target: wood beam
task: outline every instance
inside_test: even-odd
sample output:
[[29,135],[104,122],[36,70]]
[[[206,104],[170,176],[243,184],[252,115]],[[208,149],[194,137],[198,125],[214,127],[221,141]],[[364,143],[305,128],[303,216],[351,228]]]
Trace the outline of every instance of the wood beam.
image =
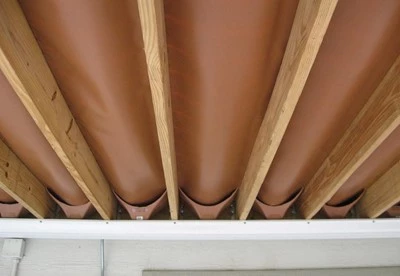
[[324,162],[311,180],[305,187],[303,192],[298,201],[299,205],[299,210],[306,219],[312,218],[321,208],[337,191],[344,183],[355,171],[391,133],[400,123],[400,55],[385,76],[380,84],[347,130],[344,135]]
[[91,151],[77,125],[65,101],[23,13],[16,0],[0,1],[0,68],[43,134],[76,182],[99,213],[105,219],[111,219],[115,210],[115,199],[108,183],[101,171]]
[[269,105],[261,126],[238,194],[237,205],[237,209],[238,215],[241,220],[246,219],[252,207],[277,151],[290,120],[303,89],[317,54],[337,3],[337,0],[300,0],[286,50]]
[[399,161],[393,166],[383,175],[367,189],[364,195],[360,200],[356,207],[359,215],[362,217],[376,218],[400,201],[400,161]]
[[53,216],[55,208],[55,203],[50,197],[46,189],[42,184],[30,171],[11,150],[0,138],[0,188],[2,189],[12,197],[36,217],[40,219]]
[[178,211],[179,201],[176,162],[171,105],[170,87],[167,50],[165,28],[163,0],[138,0],[138,5],[147,64],[150,83],[157,130],[165,179],[171,218],[178,219]]

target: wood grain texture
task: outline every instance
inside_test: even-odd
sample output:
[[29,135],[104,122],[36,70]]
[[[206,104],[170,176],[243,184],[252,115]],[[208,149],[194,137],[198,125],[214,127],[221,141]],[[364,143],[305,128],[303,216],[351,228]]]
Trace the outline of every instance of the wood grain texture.
[[364,195],[359,202],[356,207],[359,215],[362,217],[376,218],[382,214],[400,201],[400,161],[399,161],[393,166],[383,175],[367,189]]
[[332,151],[311,180],[306,186],[298,201],[301,214],[307,219],[312,218],[321,208],[337,191],[352,174],[373,152],[390,134],[400,123],[400,55],[385,76],[366,104],[354,120],[341,139]]
[[40,219],[54,216],[55,204],[50,197],[46,189],[42,184],[30,171],[0,138],[0,187],[36,217]]
[[170,87],[168,65],[163,2],[162,0],[138,0],[138,4],[146,57],[148,69],[148,74],[150,83],[157,130],[165,179],[171,217],[173,219],[178,219],[178,211],[179,201],[176,162],[171,104]]
[[0,1],[0,67],[6,77],[43,134],[79,186],[100,214],[105,219],[111,219],[115,209],[115,199],[108,183],[101,171],[91,151],[79,129],[62,95],[19,5],[16,0]]
[[337,3],[337,0],[300,0],[286,50],[269,105],[262,123],[238,194],[237,205],[237,210],[239,219],[246,219],[252,207],[277,151],[290,120],[303,89],[317,54]]

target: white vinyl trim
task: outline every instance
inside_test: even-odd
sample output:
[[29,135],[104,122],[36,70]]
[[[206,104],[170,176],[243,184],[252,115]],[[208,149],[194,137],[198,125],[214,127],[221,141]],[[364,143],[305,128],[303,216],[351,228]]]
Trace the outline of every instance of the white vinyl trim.
[[378,219],[374,220],[364,219],[320,220],[261,220],[239,221],[224,221],[220,220],[208,221],[193,220],[189,221],[128,221],[77,220],[53,219],[46,220],[28,219],[0,219],[0,238],[28,238],[51,239],[100,239],[123,240],[301,240],[324,239],[364,239],[387,238],[400,238],[400,219]]

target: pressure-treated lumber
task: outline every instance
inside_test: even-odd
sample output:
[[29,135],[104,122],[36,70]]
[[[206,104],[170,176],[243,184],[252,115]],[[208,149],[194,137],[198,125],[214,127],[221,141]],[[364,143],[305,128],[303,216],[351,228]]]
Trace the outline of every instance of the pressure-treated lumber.
[[148,69],[148,74],[150,83],[157,130],[165,179],[171,218],[178,219],[179,196],[178,191],[176,162],[172,116],[169,75],[164,16],[163,0],[138,0],[138,4],[146,57]]
[[47,64],[45,59],[20,7],[16,0],[0,1],[0,67],[6,77],[43,134],[79,186],[100,214],[105,219],[111,219],[115,209],[115,199],[108,183],[101,171],[92,153],[76,123]]
[[367,189],[364,195],[359,202],[357,206],[358,214],[362,217],[376,218],[400,201],[400,161],[399,161],[393,166],[383,175]]
[[42,184],[30,171],[11,150],[0,138],[0,187],[36,217],[41,219],[52,216],[55,209],[55,204],[48,194],[46,189]]
[[308,219],[312,218],[320,209],[336,192],[355,171],[372,153],[390,134],[400,123],[400,55],[394,63],[368,101],[347,130],[344,135],[314,176],[306,186],[302,194],[299,199],[299,209],[303,216]]
[[277,151],[295,108],[319,49],[337,3],[337,0],[301,0],[298,7],[286,50],[269,105],[261,126],[238,194],[237,205],[237,210],[239,219],[246,219],[252,207]]

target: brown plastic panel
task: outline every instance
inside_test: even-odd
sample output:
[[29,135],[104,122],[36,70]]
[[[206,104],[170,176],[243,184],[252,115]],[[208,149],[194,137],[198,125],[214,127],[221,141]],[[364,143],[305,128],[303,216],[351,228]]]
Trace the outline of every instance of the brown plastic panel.
[[0,203],[11,203],[15,202],[15,199],[6,193],[4,190],[0,189]]
[[11,149],[32,172],[46,187],[52,191],[63,201],[71,205],[79,205],[88,202],[86,197],[71,176],[51,147],[15,93],[2,72],[0,72],[0,135]]
[[240,185],[257,132],[264,116],[285,49],[293,21],[298,1],[294,0],[276,1],[255,0],[251,1],[235,0],[203,0],[199,1],[189,0],[176,1],[172,0],[164,0],[173,114],[179,185],[189,198],[201,205],[215,205],[222,201]]
[[148,220],[151,216],[159,211],[164,208],[167,204],[168,200],[167,196],[167,192],[165,191],[161,196],[150,204],[142,206],[135,206],[126,202],[120,197],[116,194],[115,194],[119,202],[124,208],[128,213],[130,215],[131,219],[140,220]]
[[230,195],[225,199],[216,204],[210,205],[206,205],[200,204],[191,199],[183,190],[180,190],[181,195],[184,200],[194,211],[200,219],[205,220],[210,220],[217,219],[221,212],[231,204],[235,198],[237,191],[236,189],[231,195]]
[[398,205],[395,205],[389,209],[387,210],[387,214],[392,217],[400,217],[400,203],[396,204]]
[[400,52],[400,1],[394,0],[383,1],[371,0],[340,0],[337,6],[301,97],[271,167],[258,196],[263,202],[272,205],[278,205],[285,201],[297,190],[310,180],[324,160],[339,140],[351,122],[380,82]]
[[340,204],[353,196],[362,190],[367,188],[372,184],[389,169],[400,159],[400,127],[397,127],[390,135],[372,154],[354,173],[336,193],[327,204],[334,205]]
[[345,218],[350,210],[354,207],[356,203],[360,200],[364,193],[364,191],[361,191],[352,198],[347,200],[348,202],[342,203],[338,205],[330,205],[329,203],[325,204],[322,208],[322,210],[326,215],[329,218],[334,218],[338,219],[341,218]]
[[256,199],[253,208],[265,217],[265,218],[270,219],[283,219],[286,214],[289,208],[290,208],[300,195],[303,189],[301,189],[293,195],[291,199],[290,199],[284,203],[279,205],[269,205],[264,203],[258,199]]
[[60,207],[68,219],[81,219],[86,217],[93,213],[94,213],[95,209],[91,202],[88,202],[84,204],[80,205],[74,205],[74,206],[63,203],[50,193],[49,193],[52,198]]
[[28,211],[19,203],[0,203],[0,218],[16,218],[24,215],[28,213]]
[[153,201],[165,191],[165,187],[150,91],[140,23],[137,5],[137,1],[110,1],[106,0],[90,1],[62,1],[42,0],[36,1],[24,0],[20,3],[41,47],[46,59],[77,122],[104,173],[118,195],[127,203],[141,205]]

